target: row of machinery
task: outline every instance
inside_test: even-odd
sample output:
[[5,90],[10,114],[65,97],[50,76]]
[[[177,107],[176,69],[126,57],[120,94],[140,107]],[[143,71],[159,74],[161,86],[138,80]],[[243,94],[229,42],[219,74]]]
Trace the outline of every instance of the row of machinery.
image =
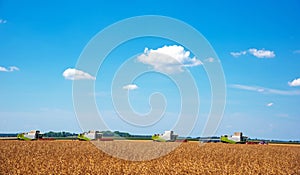
[[[220,142],[234,144],[242,143],[251,144],[263,144],[259,142],[253,142],[247,141],[248,137],[244,136],[243,136],[242,132],[234,132],[234,134],[232,135],[224,135],[219,138],[209,138],[201,139],[198,141],[203,142]],[[84,132],[78,135],[77,138],[78,140],[87,141],[97,140],[106,141],[111,141],[114,139],[111,137],[103,137],[103,133],[99,131],[95,131],[91,130],[93,131]],[[158,142],[170,142],[181,141],[179,140],[178,139],[178,135],[173,132],[175,131],[166,131],[162,134],[155,134],[152,136],[152,140]],[[22,140],[36,140],[41,139],[45,140],[49,140],[52,138],[48,138],[44,139],[43,136],[40,131],[36,130],[32,130],[32,131],[25,133],[21,133],[17,135],[17,139]]]

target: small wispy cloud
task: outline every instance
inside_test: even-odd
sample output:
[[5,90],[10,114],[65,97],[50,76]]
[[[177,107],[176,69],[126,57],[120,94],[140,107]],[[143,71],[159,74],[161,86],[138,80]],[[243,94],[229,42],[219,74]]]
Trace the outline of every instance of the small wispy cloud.
[[7,23],[7,20],[3,19],[0,19],[0,24],[4,24]]
[[300,50],[296,50],[292,52],[295,54],[300,54]]
[[94,80],[97,78],[93,76],[92,76],[89,74],[81,70],[78,70],[73,68],[69,68],[65,70],[62,75],[63,75],[64,78],[70,80]]
[[133,90],[138,89],[138,86],[135,84],[130,84],[123,86],[123,89],[128,90]]
[[220,61],[212,57],[209,57],[204,60],[206,62],[212,63],[218,61]]
[[233,57],[237,57],[248,54],[252,55],[258,58],[273,58],[277,55],[275,55],[274,51],[262,49],[250,48],[250,49],[242,51],[236,52],[230,52],[230,53]]
[[20,69],[19,68],[15,66],[11,66],[7,68],[5,67],[0,66],[0,72],[8,72],[19,71]]
[[267,50],[263,49],[260,50],[253,48],[251,49],[249,49],[248,52],[254,56],[258,58],[271,58],[275,57],[275,55],[274,51]]
[[247,53],[247,51],[241,51],[239,52],[230,52],[230,54],[234,57],[238,57],[242,55],[246,55]]
[[274,105],[274,104],[275,103],[271,102],[265,105],[268,107],[270,107]]
[[300,95],[300,91],[298,90],[280,90],[276,89],[268,88],[257,86],[252,86],[237,84],[231,84],[233,85],[229,85],[229,87],[237,89],[245,90],[250,91],[252,91],[265,94],[269,94],[284,95]]
[[145,48],[144,53],[138,56],[137,59],[140,63],[147,64],[153,67],[155,70],[171,74],[172,73],[184,72],[183,71],[183,67],[191,67],[198,66],[202,64],[202,62],[195,57],[191,58],[190,56],[190,52],[185,50],[184,47],[176,45],[171,45],[173,46],[164,46],[160,48],[155,49],[151,49]]
[[285,113],[280,113],[275,115],[278,117],[283,118],[288,118],[289,116],[289,114]]
[[298,78],[293,80],[289,82],[288,81],[288,85],[292,87],[299,86],[300,86],[300,78]]

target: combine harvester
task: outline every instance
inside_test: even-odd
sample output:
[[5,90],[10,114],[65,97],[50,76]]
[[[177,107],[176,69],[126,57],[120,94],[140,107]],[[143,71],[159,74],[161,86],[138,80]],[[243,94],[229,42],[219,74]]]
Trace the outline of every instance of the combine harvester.
[[86,141],[92,141],[96,140],[105,141],[113,141],[113,138],[103,137],[103,133],[102,133],[99,131],[94,131],[93,130],[79,134],[77,138],[79,139],[77,140]]
[[246,143],[248,137],[244,136],[243,136],[242,132],[234,132],[234,135],[228,136],[229,135],[224,135],[220,137],[220,141],[224,143],[237,144],[242,144]]
[[17,137],[18,140],[35,140],[42,139],[43,135],[39,132],[41,131],[36,130],[32,130],[32,131],[25,133],[18,134]]
[[268,142],[267,142],[263,140],[260,140],[256,141],[258,140],[251,141],[247,138],[249,137],[243,136],[242,132],[235,132],[234,135],[230,136],[227,135],[221,136],[220,141],[224,143],[237,144],[253,144],[268,145]]
[[174,134],[174,131],[165,131],[164,134],[155,134],[152,136],[152,140],[158,142],[175,142],[177,140],[178,136],[177,134]]

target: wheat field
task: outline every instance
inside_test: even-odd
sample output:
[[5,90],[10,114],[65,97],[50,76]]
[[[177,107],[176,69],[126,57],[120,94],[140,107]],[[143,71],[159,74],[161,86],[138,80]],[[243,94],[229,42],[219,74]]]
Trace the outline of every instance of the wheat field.
[[[172,146],[172,151],[168,154],[151,160],[141,161],[129,161],[114,157],[103,152],[96,148],[96,146],[90,142],[72,141],[0,141],[0,174],[300,174],[300,146],[276,145],[233,145],[218,143],[201,144],[194,142],[183,143],[177,146],[173,149],[174,143],[135,142],[117,141],[103,143],[111,149],[113,148],[117,156],[125,150],[130,150],[125,153],[129,155],[134,152],[133,157],[140,158],[138,154],[153,154],[149,148],[154,146],[157,152],[163,155],[165,148]],[[138,149],[139,153],[132,151]]]

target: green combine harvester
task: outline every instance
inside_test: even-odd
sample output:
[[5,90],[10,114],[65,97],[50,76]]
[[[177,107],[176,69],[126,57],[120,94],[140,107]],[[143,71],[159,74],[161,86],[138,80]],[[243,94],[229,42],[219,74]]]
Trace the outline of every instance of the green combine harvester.
[[32,140],[36,140],[41,139],[43,135],[39,132],[41,131],[35,130],[33,130],[27,133],[21,133],[17,135],[17,139],[20,140],[25,140],[27,141]]
[[163,134],[155,134],[152,136],[152,140],[158,142],[175,142],[178,136],[179,135],[174,134],[174,132],[172,131],[165,131],[165,133]]
[[234,135],[228,136],[229,135],[224,135],[220,137],[220,141],[224,143],[235,144],[242,144],[246,143],[247,137],[243,136],[242,132],[235,132]]
[[99,131],[88,131],[90,132],[86,132],[79,134],[77,138],[80,140],[85,141],[98,140],[102,138],[102,133]]

